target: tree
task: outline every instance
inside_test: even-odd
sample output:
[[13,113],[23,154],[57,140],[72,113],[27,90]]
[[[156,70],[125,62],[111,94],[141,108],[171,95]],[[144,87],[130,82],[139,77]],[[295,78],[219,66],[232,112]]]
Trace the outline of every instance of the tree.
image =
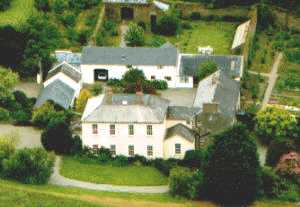
[[80,92],[79,97],[77,98],[75,107],[77,112],[82,113],[84,110],[88,100],[91,96],[91,95],[90,91],[86,89],[82,89]]
[[283,109],[282,109],[275,107],[268,107],[264,110],[258,112],[256,117],[257,123],[256,130],[259,137],[262,141],[263,143],[268,144],[274,139],[285,138],[289,132],[289,130],[291,130],[295,128],[297,123],[295,117],[289,112]]
[[49,0],[35,0],[35,7],[39,10],[44,12],[48,12],[50,9]]
[[143,71],[138,69],[139,68],[136,68],[130,67],[128,71],[127,70],[125,74],[124,74],[122,78],[123,80],[126,84],[130,84],[131,82],[131,84],[138,83],[138,82],[141,83],[145,81],[146,79],[146,78]]
[[19,79],[19,78],[18,74],[15,73],[8,69],[6,69],[2,67],[0,67],[0,85],[5,88],[7,89],[11,89],[12,88],[18,83]]
[[130,23],[129,26],[129,28],[125,35],[125,40],[127,45],[132,46],[143,46],[145,43],[144,32],[143,28],[139,26],[135,23]]
[[274,18],[272,13],[270,9],[270,6],[264,3],[260,3],[257,8],[257,26],[259,30],[263,30],[267,28],[269,27],[267,26],[273,26],[274,24]]
[[11,3],[11,0],[1,0],[0,3],[0,11],[3,11],[9,8]]
[[180,21],[178,15],[174,12],[170,12],[166,14],[165,15],[158,19],[157,28],[158,33],[163,34],[161,35],[171,36],[177,34],[178,28],[179,30],[179,25]]
[[64,119],[58,118],[56,119],[52,119],[48,125],[45,131],[42,132],[41,139],[43,145],[46,150],[50,151],[54,151],[59,154],[68,154],[72,151],[72,147],[74,143],[71,130],[70,129],[70,125]]
[[254,140],[249,136],[249,132],[244,125],[236,125],[231,128],[215,136],[215,143],[209,148],[210,153],[207,167],[206,167],[204,176],[205,180],[205,184],[204,188],[209,199],[210,199],[222,204],[235,205],[245,205],[253,201],[257,195],[259,183],[259,168],[260,170],[256,144]]
[[51,53],[59,46],[60,42],[60,34],[57,27],[54,23],[50,22],[46,15],[36,15],[29,18],[26,25],[24,27],[23,32],[25,35],[26,43],[27,41],[25,52],[24,50],[23,62],[24,70],[20,71],[24,76],[28,76],[36,74],[39,68],[39,64],[41,60],[44,71],[45,70],[50,68],[46,68],[53,60]]
[[199,81],[203,79],[216,71],[217,71],[218,67],[218,66],[214,61],[208,60],[203,62],[198,66],[198,70],[196,72],[196,77],[197,81]]

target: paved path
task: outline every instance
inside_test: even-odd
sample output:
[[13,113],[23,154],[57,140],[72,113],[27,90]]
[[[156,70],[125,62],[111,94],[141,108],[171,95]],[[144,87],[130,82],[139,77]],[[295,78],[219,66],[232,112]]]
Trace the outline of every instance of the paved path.
[[268,77],[271,75],[268,73],[262,73],[254,71],[249,70],[248,72],[251,74],[265,76],[263,77]]
[[83,188],[86,189],[102,191],[116,192],[137,193],[149,193],[153,194],[160,193],[164,193],[168,192],[168,186],[122,186],[106,184],[97,184],[86,182],[71,179],[63,177],[59,172],[61,159],[60,157],[57,157],[55,163],[54,169],[54,173],[52,175],[49,182],[51,184],[62,186]]
[[124,24],[123,23],[120,27],[121,32],[121,36],[120,47],[126,47],[126,43],[125,38],[126,33],[128,30],[128,25]]
[[105,8],[106,7],[102,6],[101,11],[100,11],[98,19],[94,30],[93,33],[90,38],[89,45],[92,46],[96,45],[96,40],[97,34],[99,31],[100,27],[102,24],[104,18]]
[[279,74],[277,74],[280,63],[283,57],[282,53],[279,53],[275,60],[274,64],[273,64],[271,72],[269,73],[268,86],[266,90],[262,104],[262,109],[264,109],[267,105],[270,99],[272,92],[273,89],[275,85],[278,75]]

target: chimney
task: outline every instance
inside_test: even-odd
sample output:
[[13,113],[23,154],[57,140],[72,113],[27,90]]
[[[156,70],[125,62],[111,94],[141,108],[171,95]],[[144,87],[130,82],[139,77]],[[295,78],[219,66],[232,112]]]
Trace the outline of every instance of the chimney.
[[203,112],[206,113],[217,113],[218,111],[218,105],[220,104],[216,103],[203,103]]

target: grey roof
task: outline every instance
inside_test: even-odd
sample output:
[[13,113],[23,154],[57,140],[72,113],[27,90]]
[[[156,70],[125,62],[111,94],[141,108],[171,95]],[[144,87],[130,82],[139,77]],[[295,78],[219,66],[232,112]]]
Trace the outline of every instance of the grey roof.
[[78,82],[81,80],[81,74],[77,69],[65,62],[62,62],[54,67],[53,69],[49,71],[46,79],[48,80],[49,79],[57,74],[61,72],[63,73],[75,81]]
[[210,60],[216,62],[219,67],[219,69],[227,72],[229,76],[240,77],[242,76],[242,68],[243,60],[242,56],[238,56],[230,55],[226,56],[218,55],[182,55],[180,63],[180,73],[181,75],[194,76],[196,71],[199,67],[199,65],[205,61]]
[[104,99],[96,109],[83,119],[83,122],[112,123],[162,123],[164,120],[166,115],[169,102],[168,100],[151,95],[120,94],[114,94],[112,95],[105,95]]
[[61,81],[59,80],[55,80],[55,81],[46,86],[41,92],[38,97],[36,102],[35,107],[39,107],[43,105],[46,101],[52,101],[66,109],[68,109],[71,105],[75,95],[75,90],[70,87]]
[[79,67],[81,63],[81,53],[73,53],[69,51],[55,51],[54,55],[58,62],[64,62],[64,61],[72,65],[72,66]]
[[194,142],[195,138],[194,133],[191,129],[186,126],[182,124],[176,124],[176,125],[169,128],[168,128],[165,139],[167,139],[173,137],[174,135],[178,135],[184,138],[188,141],[190,142]]
[[147,0],[105,0],[102,2],[107,3],[114,3],[129,4],[147,4],[150,2]]
[[193,106],[196,107],[202,108],[204,103],[219,103],[219,112],[223,115],[231,118],[235,117],[236,111],[237,106],[240,94],[240,84],[236,81],[229,77],[225,71],[220,70],[218,71],[199,82],[198,88],[196,94]]
[[189,120],[195,116],[201,109],[197,107],[196,108],[192,107],[180,106],[169,106],[168,109],[168,119],[179,120]]
[[158,48],[134,47],[117,48],[115,47],[84,47],[82,53],[82,64],[89,64],[110,65],[152,65],[173,66],[177,65],[177,61],[178,51],[176,47],[168,45],[163,45],[162,47]]

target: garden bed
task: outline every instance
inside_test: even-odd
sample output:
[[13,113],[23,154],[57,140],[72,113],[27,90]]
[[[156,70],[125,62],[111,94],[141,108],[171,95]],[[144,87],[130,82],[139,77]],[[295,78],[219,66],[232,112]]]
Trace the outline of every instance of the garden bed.
[[135,186],[151,186],[166,185],[168,182],[168,178],[160,173],[158,170],[153,167],[148,166],[132,165],[121,167],[115,167],[110,164],[101,164],[95,161],[90,160],[86,159],[80,159],[72,157],[64,157],[63,160],[60,173],[64,176],[68,178],[85,181],[88,182],[106,184],[122,185]]

